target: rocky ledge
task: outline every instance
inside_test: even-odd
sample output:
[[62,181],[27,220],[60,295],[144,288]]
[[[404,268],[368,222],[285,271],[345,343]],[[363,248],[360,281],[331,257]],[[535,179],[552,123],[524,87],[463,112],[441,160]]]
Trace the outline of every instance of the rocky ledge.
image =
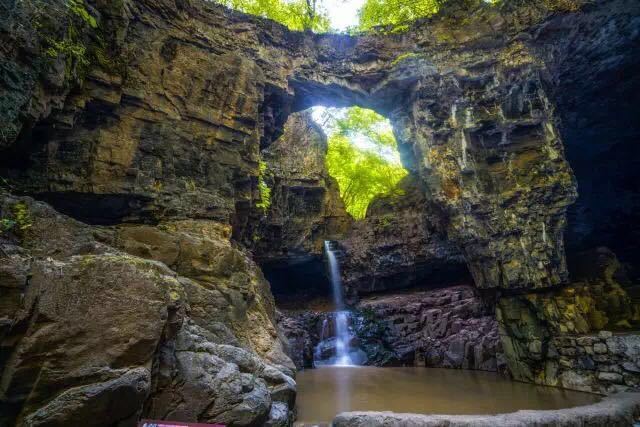
[[[386,347],[392,349],[400,363],[419,366],[472,369],[490,371],[504,370],[505,366],[498,330],[498,325],[494,317],[471,286],[464,285],[435,290],[417,291],[385,296],[375,296],[363,299],[356,308],[368,318],[376,319],[383,324],[384,335],[381,337]],[[364,345],[373,354],[371,347]],[[371,358],[375,360],[377,355],[372,354]]]
[[388,412],[350,412],[339,414],[333,421],[334,427],[380,427],[394,425],[400,425],[404,427],[526,427],[571,427],[594,426],[625,427],[631,426],[640,416],[640,393],[622,393],[610,396],[595,404],[567,409],[543,411],[535,410],[518,411],[514,413],[484,416],[480,415],[434,415],[400,414]]
[[[498,323],[471,286],[462,285],[442,289],[415,291],[393,294],[369,296],[354,306],[351,327],[357,345],[365,351],[368,365],[382,366],[401,365],[470,369],[490,371],[505,370],[505,364],[498,332]],[[327,319],[329,336],[332,329],[332,313],[309,311],[283,311],[277,322],[288,340],[290,356],[299,368],[312,366],[314,350],[320,341],[323,321]]]

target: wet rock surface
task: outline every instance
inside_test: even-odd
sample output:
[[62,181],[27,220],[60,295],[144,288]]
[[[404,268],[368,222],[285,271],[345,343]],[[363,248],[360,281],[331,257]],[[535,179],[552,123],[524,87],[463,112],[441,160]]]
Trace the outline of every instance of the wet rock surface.
[[[350,325],[356,345],[367,354],[366,365],[385,366],[395,366],[402,365],[469,369],[504,372],[506,368],[495,318],[484,306],[471,286],[456,286],[439,290],[417,291],[364,298],[354,307]],[[279,324],[288,340],[290,355],[299,367],[312,367],[313,357],[321,338],[324,320],[329,323],[324,332],[330,337],[332,333],[331,322],[332,314],[312,311],[290,312],[283,311],[279,320]],[[329,340],[325,349],[319,349],[330,355],[332,350]]]
[[411,364],[419,366],[455,368],[495,371],[505,371],[505,365],[498,333],[498,326],[492,313],[486,308],[472,287],[466,286],[457,286],[444,289],[365,298],[356,307],[383,323],[387,332],[383,338],[387,347],[393,349],[400,363]]
[[633,424],[640,410],[640,397],[638,393],[624,393],[606,398],[601,402],[591,405],[558,410],[540,411],[519,411],[514,413],[486,416],[397,414],[388,412],[350,412],[339,414],[333,421],[334,425],[344,427],[401,425],[406,426],[431,426],[435,427],[444,426],[468,427],[475,426],[553,426],[570,427],[586,425],[628,426]]
[[316,347],[320,340],[320,335],[322,331],[322,322],[327,316],[327,314],[313,311],[297,312],[290,312],[282,311],[278,313],[278,325],[282,331],[286,339],[285,343],[287,352],[295,364],[298,369],[309,368],[313,368],[314,352]]

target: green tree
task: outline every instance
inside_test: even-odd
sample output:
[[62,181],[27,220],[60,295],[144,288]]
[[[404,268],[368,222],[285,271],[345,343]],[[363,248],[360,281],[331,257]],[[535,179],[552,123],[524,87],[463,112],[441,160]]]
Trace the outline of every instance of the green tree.
[[401,31],[407,29],[410,23],[420,18],[431,16],[439,10],[440,6],[445,0],[367,0],[359,12],[359,29],[362,31],[369,31],[378,27],[391,27],[393,31]]
[[289,29],[298,31],[307,30],[318,32],[325,32],[329,30],[329,20],[326,14],[318,0],[216,0],[220,3],[226,6],[246,13],[271,19],[281,23],[288,27]]
[[[355,107],[350,109],[343,117],[333,117],[330,124],[326,162],[329,173],[338,182],[341,196],[347,210],[355,219],[363,219],[366,215],[368,206],[375,197],[382,195],[401,195],[401,191],[397,188],[397,184],[407,173],[400,163],[397,151],[397,145],[390,126],[385,118],[370,110]],[[356,140],[364,144],[356,145]]]

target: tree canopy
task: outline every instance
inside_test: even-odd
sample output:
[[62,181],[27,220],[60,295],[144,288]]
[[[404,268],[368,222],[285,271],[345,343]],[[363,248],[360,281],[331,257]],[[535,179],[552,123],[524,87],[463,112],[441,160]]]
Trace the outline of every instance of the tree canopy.
[[344,114],[334,114],[330,110],[328,114],[332,116],[325,123],[328,133],[328,149],[326,161],[329,174],[338,182],[341,197],[345,204],[346,210],[357,220],[365,217],[368,206],[375,197],[383,195],[401,195],[397,185],[407,172],[401,165],[394,136],[391,127],[386,119],[373,111],[357,107],[349,108]]
[[272,19],[285,25],[290,29],[299,31],[306,30],[310,30],[316,32],[324,32],[328,31],[330,27],[328,18],[326,12],[322,7],[322,0],[218,0],[216,1],[228,7],[250,14],[267,18]]
[[386,27],[390,27],[397,31],[406,29],[410,23],[417,19],[433,15],[439,10],[441,4],[445,0],[367,0],[359,12],[359,30],[364,31],[368,31],[380,26]]
[[[330,30],[330,24],[324,0],[214,0],[228,7],[247,13],[275,20],[285,25],[292,30],[311,30],[315,32],[326,32]],[[405,30],[412,21],[436,13],[441,5],[445,0],[366,0],[359,12],[359,22],[351,29],[355,31],[370,31],[378,27],[391,27],[395,30]]]

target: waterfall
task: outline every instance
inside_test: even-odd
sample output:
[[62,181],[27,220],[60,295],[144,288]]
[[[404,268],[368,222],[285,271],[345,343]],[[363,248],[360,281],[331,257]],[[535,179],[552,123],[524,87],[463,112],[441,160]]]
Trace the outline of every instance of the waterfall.
[[[354,366],[362,363],[366,357],[362,351],[356,348],[351,345],[353,338],[349,329],[349,325],[351,317],[350,313],[345,306],[338,259],[329,241],[325,241],[324,247],[328,263],[334,303],[335,307],[335,311],[333,316],[335,337],[329,337],[327,319],[323,320],[320,340],[314,352],[314,365],[319,366],[327,365],[338,366]],[[322,352],[328,348],[335,350],[335,356],[324,358]]]
[[332,286],[333,296],[336,310],[339,311],[344,310],[344,302],[343,295],[339,265],[335,254],[332,249],[329,241],[325,241],[324,244],[325,253],[326,253],[330,270],[330,278]]
[[462,167],[465,168],[467,167],[467,142],[466,135],[463,130],[461,133],[461,141],[462,161]]
[[468,107],[465,111],[465,127],[472,127],[474,123],[473,120],[473,114],[471,109],[469,108]]

